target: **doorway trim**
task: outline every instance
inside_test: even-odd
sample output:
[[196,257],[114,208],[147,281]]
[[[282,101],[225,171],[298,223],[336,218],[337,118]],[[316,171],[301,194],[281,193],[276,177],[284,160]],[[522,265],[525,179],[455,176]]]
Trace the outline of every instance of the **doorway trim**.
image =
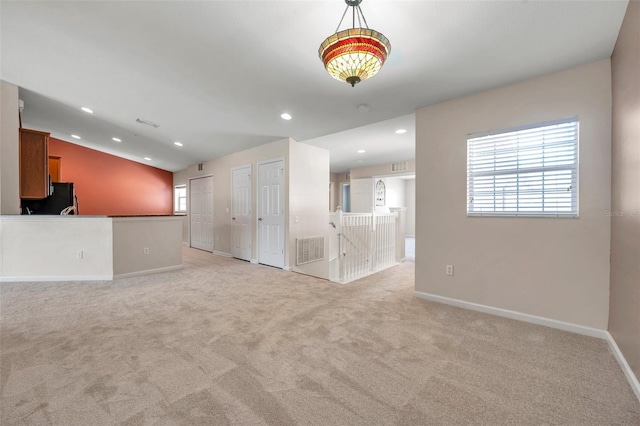
[[252,163],[242,165],[231,168],[231,179],[230,183],[231,189],[231,199],[230,220],[229,218],[231,229],[231,245],[230,249],[231,253],[231,257],[233,257],[234,248],[233,246],[234,230],[233,226],[234,206],[234,171],[248,168],[250,179],[249,187],[250,195],[249,193],[250,211],[249,228],[250,238],[250,253],[248,259],[243,259],[251,262],[252,263],[259,263],[253,258],[254,240],[256,240],[254,232],[255,212],[253,192],[254,184],[254,175]]
[[[291,270],[289,263],[289,211],[288,188],[288,174],[286,158],[282,156],[266,160],[256,162],[256,189],[255,200],[256,204],[254,220],[256,235],[256,258],[255,263],[260,263],[260,238],[259,225],[260,201],[260,166],[266,164],[282,161],[283,169],[283,186],[282,190],[283,206],[283,218],[284,222],[283,227],[283,270],[287,271]],[[253,258],[251,263],[254,263]]]
[[[188,180],[187,202],[188,234],[188,247],[192,248],[191,233],[191,191],[192,181],[198,179],[206,178],[210,178],[214,179],[213,173],[204,175],[189,177]],[[212,237],[213,245],[214,250],[215,248],[215,229],[212,222],[213,233]],[[214,206],[214,195],[212,192],[212,212],[214,212],[213,208]],[[215,216],[213,216],[211,221],[215,220]]]

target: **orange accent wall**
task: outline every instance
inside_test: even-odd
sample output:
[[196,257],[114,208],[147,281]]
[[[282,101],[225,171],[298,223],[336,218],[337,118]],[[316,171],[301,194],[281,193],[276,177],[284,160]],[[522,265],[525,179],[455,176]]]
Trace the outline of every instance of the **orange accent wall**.
[[65,182],[73,182],[81,215],[173,215],[173,173],[53,138],[49,139],[49,155],[61,157],[60,181]]

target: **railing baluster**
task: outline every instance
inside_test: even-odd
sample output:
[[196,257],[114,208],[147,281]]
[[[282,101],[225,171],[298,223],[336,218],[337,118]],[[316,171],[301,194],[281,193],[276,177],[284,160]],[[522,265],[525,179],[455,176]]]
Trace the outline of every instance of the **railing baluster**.
[[398,219],[397,213],[387,214],[378,214],[374,211],[365,214],[351,213],[344,213],[340,211],[335,215],[336,227],[339,232],[339,239],[338,274],[341,282],[349,282],[363,277],[391,266],[396,263],[396,223]]

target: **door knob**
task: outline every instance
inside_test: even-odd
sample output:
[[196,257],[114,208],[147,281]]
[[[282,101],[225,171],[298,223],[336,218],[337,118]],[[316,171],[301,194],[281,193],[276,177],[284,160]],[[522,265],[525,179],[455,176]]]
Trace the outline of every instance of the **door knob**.
[[262,221],[264,219],[262,218],[258,218],[259,221]]
[[234,217],[232,217],[232,220],[236,220],[236,218]]

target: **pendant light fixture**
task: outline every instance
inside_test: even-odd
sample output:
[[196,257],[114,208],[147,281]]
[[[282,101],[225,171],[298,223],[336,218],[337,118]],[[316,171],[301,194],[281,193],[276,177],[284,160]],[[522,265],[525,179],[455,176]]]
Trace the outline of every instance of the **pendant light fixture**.
[[[369,28],[360,6],[361,0],[345,0],[347,7],[334,34],[326,38],[322,43],[319,49],[319,56],[331,76],[338,80],[345,81],[353,86],[357,83],[373,76],[379,71],[389,55],[391,48],[389,40],[382,34]],[[341,25],[350,7],[352,8],[352,28],[339,31]],[[357,19],[359,27],[355,27]]]

